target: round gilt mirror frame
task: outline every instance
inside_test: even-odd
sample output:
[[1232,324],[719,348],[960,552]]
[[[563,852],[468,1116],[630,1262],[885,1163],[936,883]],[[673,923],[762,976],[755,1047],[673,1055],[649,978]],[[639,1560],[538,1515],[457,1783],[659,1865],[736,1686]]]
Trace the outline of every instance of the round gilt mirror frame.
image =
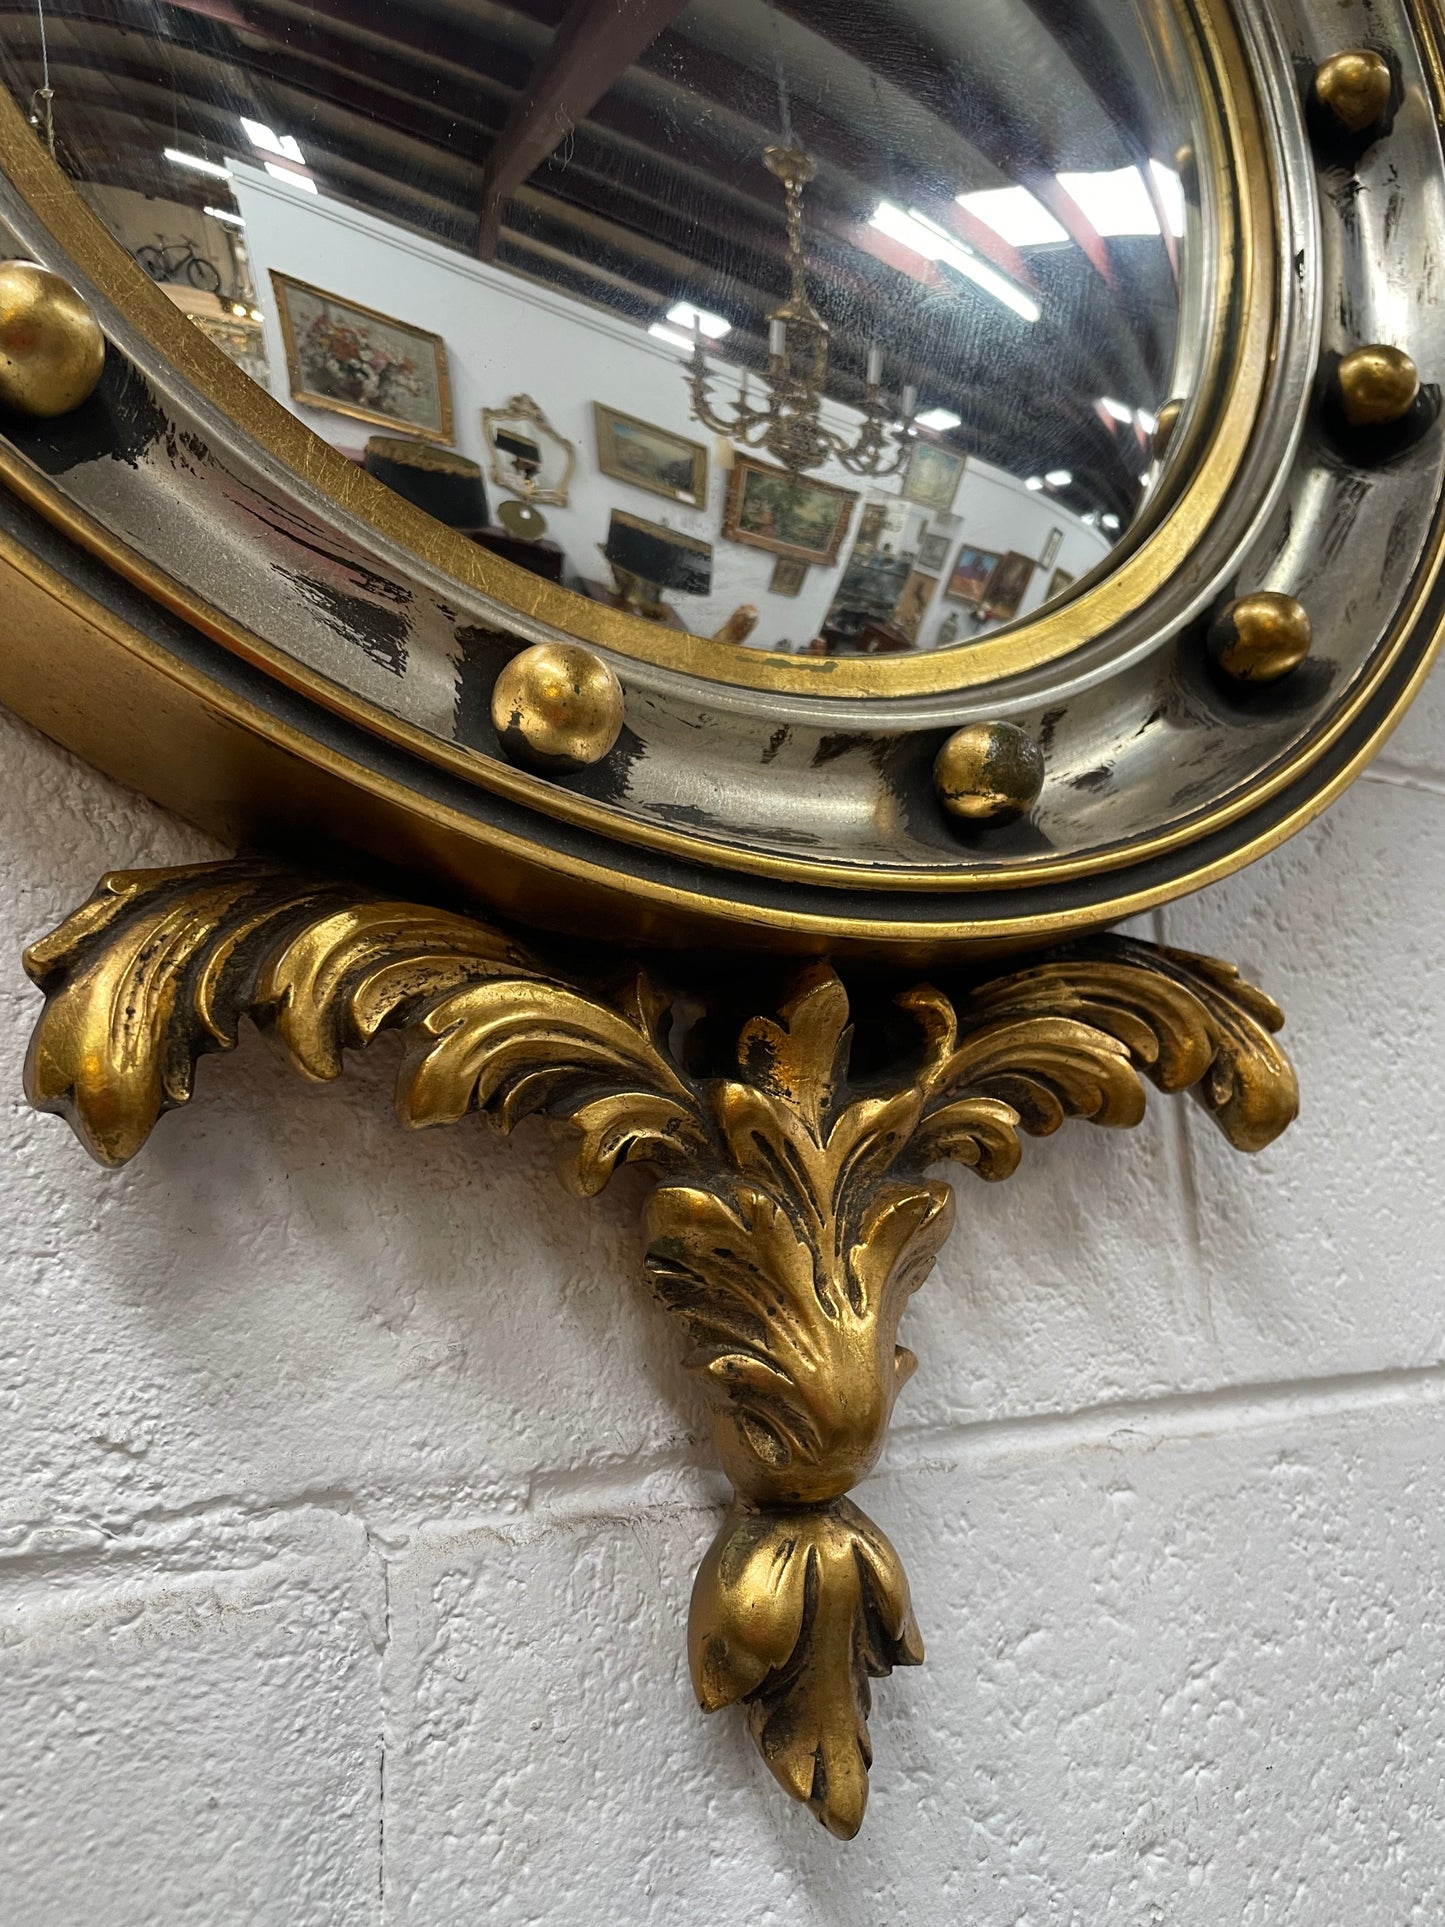
[[[1346,787],[1402,716],[1442,635],[1445,313],[1437,237],[1445,226],[1445,34],[1434,0],[1178,0],[1202,106],[1195,150],[1180,162],[1213,244],[1200,280],[1210,339],[1193,391],[1167,412],[1158,487],[1128,542],[1070,600],[976,645],[903,659],[804,659],[736,649],[582,602],[441,529],[331,451],[224,359],[105,235],[13,105],[0,102],[0,258],[43,268],[0,269],[0,700],[83,757],[247,853],[207,869],[117,873],[26,961],[46,1000],[26,1073],[32,1102],[66,1117],[95,1157],[121,1164],[250,1015],[317,1079],[387,1026],[409,1037],[397,1102],[407,1125],[542,1114],[556,1124],[572,1188],[591,1197],[624,1161],[650,1167],[646,1273],[687,1335],[736,1502],[698,1576],[688,1639],[702,1706],[743,1703],[767,1765],[837,1835],[857,1832],[867,1798],[869,1680],[923,1656],[898,1553],[847,1497],[881,1452],[895,1398],[916,1364],[895,1333],[953,1221],[944,1161],[997,1181],[1064,1120],[1137,1124],[1146,1086],[1191,1093],[1239,1149],[1261,1151],[1293,1120],[1298,1096],[1274,1004],[1225,965],[1104,933],[1115,923],[1236,871],[1308,823]],[[69,407],[51,367],[83,360],[96,327],[90,392]]]

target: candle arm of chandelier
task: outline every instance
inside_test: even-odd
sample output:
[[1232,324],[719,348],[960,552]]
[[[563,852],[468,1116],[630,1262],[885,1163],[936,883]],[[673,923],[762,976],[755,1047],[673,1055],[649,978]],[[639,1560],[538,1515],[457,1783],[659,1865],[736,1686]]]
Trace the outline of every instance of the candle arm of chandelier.
[[889,437],[882,432],[879,418],[872,416],[855,444],[848,445],[834,432],[825,428],[821,431],[836,459],[851,473],[876,479],[886,479],[900,472],[917,437],[911,424],[893,432],[891,438],[898,446],[892,461],[885,465],[882,460],[882,452]]
[[[793,375],[787,358],[772,354],[767,376],[768,400],[763,407],[752,407],[742,394],[727,415],[711,399],[712,380],[703,346],[696,345],[688,373],[694,416],[702,425],[747,447],[768,446],[790,471],[801,472],[820,466],[830,455],[852,474],[883,480],[899,473],[916,438],[912,413],[915,397],[905,392],[906,408],[901,426],[890,430],[884,427],[895,412],[880,384],[869,384],[864,405],[864,425],[851,443],[819,420],[822,392],[816,373],[812,381]],[[784,416],[807,422],[813,449],[802,453],[796,431],[779,435],[778,426]],[[890,462],[884,453],[890,438],[897,446]]]
[[765,426],[773,417],[773,407],[754,408],[741,398],[733,405],[732,417],[726,417],[712,403],[710,393],[712,382],[704,352],[695,350],[690,370],[690,384],[695,417],[704,425],[716,433],[731,435],[742,440],[754,429]]

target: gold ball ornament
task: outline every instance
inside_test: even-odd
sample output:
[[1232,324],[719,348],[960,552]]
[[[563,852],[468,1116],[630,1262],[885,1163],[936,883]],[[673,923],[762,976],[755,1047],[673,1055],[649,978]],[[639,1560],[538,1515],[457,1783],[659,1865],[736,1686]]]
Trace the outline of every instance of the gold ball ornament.
[[543,774],[567,774],[594,765],[610,752],[620,735],[624,717],[624,695],[616,674],[595,653],[578,645],[550,642],[523,649],[501,672],[493,689],[491,717],[510,761]]
[[1209,652],[1220,670],[1234,682],[1271,685],[1296,670],[1309,656],[1313,638],[1311,620],[1305,608],[1294,598],[1274,592],[1259,592],[1232,602],[1213,623],[1209,637]]
[[60,276],[29,261],[0,262],[0,409],[33,418],[46,419],[64,416],[81,406],[94,392],[104,368],[106,339],[82,297]]
[[1003,825],[1029,812],[1040,796],[1046,772],[1042,750],[1024,730],[1009,722],[968,725],[951,736],[939,752],[934,769],[935,790],[945,810],[959,821],[974,825]]
[[1160,408],[1153,440],[1153,454],[1155,459],[1161,461],[1165,458],[1180,424],[1186,403],[1182,398],[1172,398]]
[[1419,372],[1410,356],[1400,349],[1379,344],[1358,348],[1340,361],[1337,378],[1339,397],[1346,421],[1353,428],[1386,427],[1402,421],[1414,406],[1421,388]]
[[1389,65],[1382,56],[1371,50],[1354,48],[1342,51],[1323,62],[1315,77],[1315,93],[1321,105],[1343,130],[1351,134],[1361,134],[1381,120],[1389,106],[1393,90],[1393,79]]

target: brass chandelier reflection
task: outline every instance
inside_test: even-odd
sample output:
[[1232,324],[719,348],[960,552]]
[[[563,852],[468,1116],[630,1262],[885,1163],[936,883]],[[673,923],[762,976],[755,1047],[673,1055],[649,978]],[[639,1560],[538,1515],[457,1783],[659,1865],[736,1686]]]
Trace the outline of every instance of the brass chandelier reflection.
[[786,191],[791,289],[787,301],[770,314],[766,406],[751,406],[745,372],[736,409],[729,418],[711,402],[711,381],[701,320],[694,314],[690,384],[694,417],[706,427],[750,449],[764,449],[795,475],[822,467],[831,458],[855,475],[881,478],[899,473],[916,438],[917,388],[906,386],[896,409],[882,387],[882,352],[875,344],[869,348],[863,427],[852,444],[822,423],[821,412],[829,367],[830,328],[807,295],[804,246],[803,190],[816,174],[814,158],[798,147],[774,145],[765,150],[764,162]]

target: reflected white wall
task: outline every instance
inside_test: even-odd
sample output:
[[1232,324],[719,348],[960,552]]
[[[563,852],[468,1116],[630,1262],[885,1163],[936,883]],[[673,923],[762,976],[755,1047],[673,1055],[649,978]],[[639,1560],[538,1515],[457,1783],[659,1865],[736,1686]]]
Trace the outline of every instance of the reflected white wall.
[[[599,551],[614,507],[711,542],[716,547],[712,595],[676,599],[679,613],[693,631],[710,635],[744,602],[761,609],[755,646],[801,648],[820,628],[847,561],[858,512],[836,568],[812,568],[802,594],[790,598],[770,593],[774,557],[721,539],[728,472],[713,459],[707,509],[693,510],[599,472],[592,405],[596,401],[712,446],[714,438],[692,420],[682,351],[625,321],[336,202],[299,192],[234,159],[235,190],[265,319],[276,396],[334,446],[357,452],[373,430],[338,415],[294,405],[269,273],[280,271],[443,336],[447,346],[459,451],[487,465],[480,411],[527,392],[542,406],[556,431],[575,443],[580,458],[568,508],[546,508],[550,532],[567,554],[568,576],[607,577]],[[910,509],[910,533],[925,525],[949,536],[948,569],[962,544],[997,552],[1020,551],[1040,560],[1020,614],[1040,606],[1056,568],[1081,577],[1108,551],[1108,539],[1018,480],[982,463],[970,462],[950,517]],[[960,641],[984,633],[960,604],[945,600],[943,581],[920,631],[920,646],[932,648],[949,616],[958,615]],[[898,479],[865,487],[834,463],[818,477],[857,490],[866,499],[899,498]],[[830,406],[829,422],[852,438],[861,419],[854,411]],[[725,407],[737,391],[719,363],[718,396]],[[1058,553],[1043,567],[1055,529],[1062,533]],[[503,497],[488,481],[492,511]]]

